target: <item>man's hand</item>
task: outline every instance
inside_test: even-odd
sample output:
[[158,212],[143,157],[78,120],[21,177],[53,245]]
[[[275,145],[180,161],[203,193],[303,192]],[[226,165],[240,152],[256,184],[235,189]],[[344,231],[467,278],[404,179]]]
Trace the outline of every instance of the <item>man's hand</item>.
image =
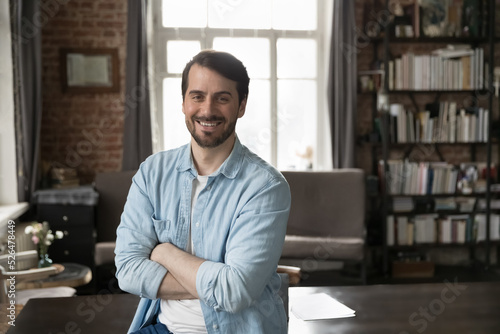
[[[168,297],[165,299],[182,299],[174,297],[177,295],[185,293],[192,298],[199,298],[196,288],[196,275],[199,267],[205,260],[189,254],[169,243],[164,243],[156,246],[151,253],[150,259],[163,265],[168,271],[168,272],[163,281],[158,293],[158,297],[163,298],[163,296]],[[182,292],[181,286],[184,290]]]

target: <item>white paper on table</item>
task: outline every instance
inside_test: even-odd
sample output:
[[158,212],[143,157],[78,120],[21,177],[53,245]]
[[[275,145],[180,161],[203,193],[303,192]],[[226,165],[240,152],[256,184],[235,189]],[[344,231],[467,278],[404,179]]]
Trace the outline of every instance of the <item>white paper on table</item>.
[[296,317],[302,320],[310,320],[329,319],[351,317],[355,317],[355,311],[328,295],[324,293],[317,293],[294,298],[291,310]]

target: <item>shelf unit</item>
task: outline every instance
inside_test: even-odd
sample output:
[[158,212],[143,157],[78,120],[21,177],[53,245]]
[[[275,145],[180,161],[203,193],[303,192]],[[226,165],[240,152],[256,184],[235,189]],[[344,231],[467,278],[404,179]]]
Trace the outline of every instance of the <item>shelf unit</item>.
[[[436,94],[435,102],[439,100],[441,94],[455,93],[460,94],[468,94],[493,92],[494,46],[500,39],[494,37],[494,26],[495,1],[489,1],[489,38],[453,38],[445,37],[397,38],[391,37],[387,31],[382,38],[375,38],[370,41],[373,43],[375,58],[377,58],[378,49],[383,42],[384,55],[383,59],[384,69],[389,69],[390,43],[431,43],[440,44],[444,43],[457,44],[467,44],[474,46],[487,44],[489,48],[489,55],[485,55],[485,59],[489,59],[488,76],[489,80],[487,89],[471,90],[389,90],[389,77],[385,75],[382,82],[383,87],[389,96],[396,94],[405,94],[409,95],[414,106],[418,107],[413,95],[424,94]],[[486,146],[486,192],[481,195],[473,195],[486,199],[486,208],[480,212],[476,210],[472,213],[486,213],[486,239],[483,244],[486,249],[486,254],[484,264],[485,269],[490,266],[490,249],[492,242],[490,238],[490,215],[492,211],[490,207],[491,195],[490,188],[491,184],[490,169],[492,156],[491,152],[493,143],[491,139],[492,129],[492,119],[493,93],[488,93],[488,139],[484,142],[452,143],[414,143],[396,144],[390,143],[388,138],[389,120],[388,112],[381,115],[381,144],[372,144],[372,152],[373,160],[372,171],[373,175],[378,175],[378,156],[384,162],[382,167],[384,175],[389,174],[388,163],[390,150],[395,147],[406,148],[415,145],[431,145],[435,147],[441,159],[444,160],[438,148],[443,145],[451,145],[456,146],[467,145],[471,146],[471,160],[476,161],[476,146]],[[387,275],[389,271],[389,254],[390,250],[443,247],[458,246],[469,247],[473,255],[478,244],[469,242],[465,244],[460,243],[446,244],[418,244],[420,245],[390,247],[387,243],[387,218],[389,214],[389,201],[391,197],[385,190],[381,197],[381,202],[382,252],[382,272]],[[372,114],[374,120],[377,116],[378,110],[376,92],[367,92],[373,95]],[[423,195],[431,198],[456,196],[451,194],[441,195]],[[414,197],[416,195],[400,195]],[[378,152],[380,147],[382,152]]]

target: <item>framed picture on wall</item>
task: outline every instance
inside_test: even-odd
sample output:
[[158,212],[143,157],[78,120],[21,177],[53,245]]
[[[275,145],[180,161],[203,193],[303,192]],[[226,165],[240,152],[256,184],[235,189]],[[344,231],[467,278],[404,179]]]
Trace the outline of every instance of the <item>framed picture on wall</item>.
[[60,62],[62,91],[66,93],[112,93],[119,92],[119,79],[118,50],[113,48],[85,49],[76,49],[62,48],[60,51]]

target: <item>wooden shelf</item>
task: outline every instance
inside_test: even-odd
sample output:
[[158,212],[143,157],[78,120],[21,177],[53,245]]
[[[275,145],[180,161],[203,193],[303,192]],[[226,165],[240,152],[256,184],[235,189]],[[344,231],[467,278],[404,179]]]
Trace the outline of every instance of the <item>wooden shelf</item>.
[[[389,43],[433,43],[438,44],[442,43],[459,44],[482,44],[489,43],[489,37],[423,37],[415,38],[401,37],[397,37],[389,36]],[[367,37],[363,38],[361,37],[357,39],[361,43],[371,42],[372,43],[383,43],[384,39],[383,37],[379,37],[371,38]],[[500,37],[495,37],[494,39],[495,43],[500,41]]]
[[476,92],[482,93],[486,93],[489,91],[485,89],[472,89],[470,90],[389,90],[388,94],[433,94],[437,93],[441,94],[445,93],[468,93],[468,94]]
[[[388,245],[388,248],[392,251],[405,251],[420,249],[446,248],[464,247],[473,247],[484,244],[484,240],[479,242],[475,242],[455,243],[421,243],[410,245]],[[490,243],[495,244],[500,244],[500,240],[490,240]]]

